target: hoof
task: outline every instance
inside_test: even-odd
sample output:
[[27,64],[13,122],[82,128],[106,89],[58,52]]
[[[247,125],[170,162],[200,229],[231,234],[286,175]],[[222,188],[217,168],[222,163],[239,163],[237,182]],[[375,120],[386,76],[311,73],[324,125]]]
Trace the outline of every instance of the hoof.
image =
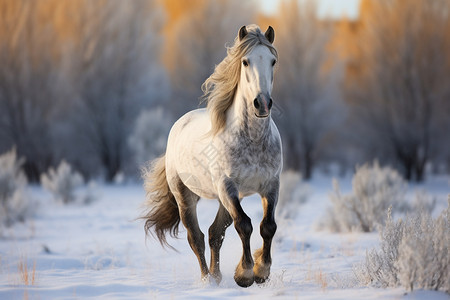
[[255,276],[255,281],[257,284],[261,284],[265,282],[267,279],[267,277],[263,277]]
[[210,282],[213,283],[213,282],[217,284],[218,285],[219,285],[222,279],[222,275],[220,271],[215,273],[210,273]]
[[252,285],[254,281],[254,277],[253,270],[251,269],[239,269],[241,270],[237,270],[234,276],[234,279],[237,284],[242,287],[248,287]]
[[207,272],[202,272],[201,279],[202,282],[205,283],[209,283],[211,280],[211,275]]
[[207,275],[202,275],[201,277],[201,281],[204,283],[208,283],[210,281],[210,277],[208,273]]
[[261,284],[265,282],[268,278],[270,274],[270,265],[258,264],[256,264],[253,270],[254,272],[255,282],[259,284]]
[[241,287],[245,287],[244,288],[248,287],[252,285],[254,281],[254,278],[241,277],[235,276],[234,279],[237,284]]

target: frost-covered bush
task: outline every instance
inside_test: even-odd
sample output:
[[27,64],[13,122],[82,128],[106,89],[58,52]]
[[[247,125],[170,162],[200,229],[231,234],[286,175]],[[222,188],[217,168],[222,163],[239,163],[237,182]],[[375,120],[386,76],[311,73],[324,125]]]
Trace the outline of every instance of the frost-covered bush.
[[414,198],[412,202],[405,205],[405,208],[406,212],[418,212],[423,211],[431,214],[433,211],[436,205],[436,199],[432,197],[424,191],[417,191]]
[[280,179],[280,186],[278,203],[277,208],[277,213],[278,217],[291,219],[295,217],[298,212],[299,205],[306,202],[309,196],[310,192],[309,186],[305,184],[302,180],[301,174],[296,172],[290,171],[286,171],[281,174]]
[[144,111],[141,113],[136,121],[134,129],[128,141],[130,147],[134,153],[137,165],[140,165],[161,155],[165,151],[168,134],[173,123],[171,116],[162,108],[160,107],[156,109]]
[[77,172],[72,170],[71,166],[65,161],[61,161],[57,169],[50,168],[47,174],[41,174],[41,182],[42,186],[50,192],[57,201],[61,201],[65,204],[75,202],[77,198],[75,192],[77,188],[81,187],[84,183],[83,177]]
[[83,191],[83,193],[78,197],[81,201],[81,203],[86,204],[90,204],[97,200],[99,197],[96,181],[90,181],[87,185]]
[[24,221],[34,209],[34,204],[27,195],[26,190],[27,184],[27,180],[25,175],[21,168],[24,162],[24,159],[18,159],[15,149],[14,149],[0,156],[0,225],[4,225],[9,226],[18,221]]
[[352,185],[353,193],[346,195],[342,195],[337,180],[333,181],[334,190],[330,197],[332,205],[328,210],[320,226],[338,232],[356,230],[367,232],[374,230],[377,224],[384,224],[386,213],[389,207],[392,207],[394,211],[399,210],[405,210],[408,206],[405,200],[406,190],[406,183],[396,171],[388,167],[380,167],[378,163],[374,163],[373,166],[366,164],[358,168],[352,180]]
[[355,267],[356,273],[360,280],[365,284],[386,287],[393,287],[401,285],[408,290],[419,289],[440,290],[450,293],[450,258],[449,254],[450,240],[450,198],[449,205],[437,219],[433,219],[430,214],[424,211],[408,214],[404,220],[393,221],[390,210],[385,225],[381,232],[381,249],[373,249],[367,252],[365,262]]

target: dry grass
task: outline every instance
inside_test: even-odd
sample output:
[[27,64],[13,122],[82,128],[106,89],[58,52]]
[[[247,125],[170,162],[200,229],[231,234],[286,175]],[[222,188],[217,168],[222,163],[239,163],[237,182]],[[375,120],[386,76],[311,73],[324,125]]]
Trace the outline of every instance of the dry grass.
[[328,284],[327,275],[323,272],[321,268],[315,270],[311,269],[311,266],[309,266],[306,276],[306,280],[309,281],[311,281],[317,284],[321,287],[322,291],[326,291],[328,286]]
[[24,257],[19,261],[18,266],[18,270],[20,278],[20,282],[26,286],[32,285],[33,287],[36,283],[36,261],[33,262],[33,266],[30,268],[28,267],[28,263],[26,258]]

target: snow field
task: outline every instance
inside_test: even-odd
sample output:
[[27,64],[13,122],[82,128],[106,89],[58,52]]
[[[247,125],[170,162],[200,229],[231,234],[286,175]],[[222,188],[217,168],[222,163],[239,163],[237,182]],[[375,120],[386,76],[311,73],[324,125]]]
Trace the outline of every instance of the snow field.
[[[40,206],[34,217],[24,224],[19,223],[6,230],[0,240],[0,299],[214,299],[270,299],[390,299],[394,298],[419,299],[449,299],[447,294],[428,291],[418,291],[405,296],[402,288],[379,289],[363,286],[353,276],[352,266],[364,259],[366,250],[378,245],[378,233],[355,233],[337,234],[316,230],[316,224],[329,204],[328,196],[332,189],[330,177],[318,177],[310,183],[311,193],[306,203],[291,208],[297,213],[292,219],[277,219],[278,230],[274,240],[272,254],[273,264],[269,281],[261,285],[255,284],[245,289],[238,287],[233,280],[234,269],[240,258],[242,249],[240,240],[233,226],[227,230],[221,253],[221,267],[223,279],[220,285],[201,281],[198,263],[186,240],[184,228],[180,228],[180,239],[168,239],[179,252],[163,249],[153,237],[145,240],[142,221],[137,220],[145,193],[140,185],[99,186],[99,200],[89,205],[74,204],[68,205],[55,204],[48,193],[37,187],[32,188],[31,194],[39,200]],[[243,207],[252,220],[254,230],[251,238],[252,252],[263,244],[259,233],[259,223],[262,217],[262,206],[258,196],[252,196],[243,200]],[[197,209],[200,225],[205,235],[206,245],[208,228],[214,219],[218,206],[217,201],[201,200]],[[437,210],[446,204],[446,194],[449,189],[448,178],[430,181],[423,187],[438,198]],[[340,179],[342,192],[350,190],[350,179]],[[209,247],[207,247],[207,261],[209,261]]]

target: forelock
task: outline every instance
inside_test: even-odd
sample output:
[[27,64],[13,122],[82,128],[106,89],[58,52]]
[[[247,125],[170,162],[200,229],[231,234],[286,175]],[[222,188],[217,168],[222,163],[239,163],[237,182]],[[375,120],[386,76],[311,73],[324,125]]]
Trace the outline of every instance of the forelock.
[[239,56],[239,58],[244,56],[254,49],[256,46],[261,45],[268,47],[271,52],[274,56],[278,58],[277,52],[273,45],[269,42],[260,29],[257,25],[249,25],[246,27],[248,33],[240,42],[239,37],[236,37],[234,46],[231,48],[235,48],[236,51],[232,51],[235,56]]

